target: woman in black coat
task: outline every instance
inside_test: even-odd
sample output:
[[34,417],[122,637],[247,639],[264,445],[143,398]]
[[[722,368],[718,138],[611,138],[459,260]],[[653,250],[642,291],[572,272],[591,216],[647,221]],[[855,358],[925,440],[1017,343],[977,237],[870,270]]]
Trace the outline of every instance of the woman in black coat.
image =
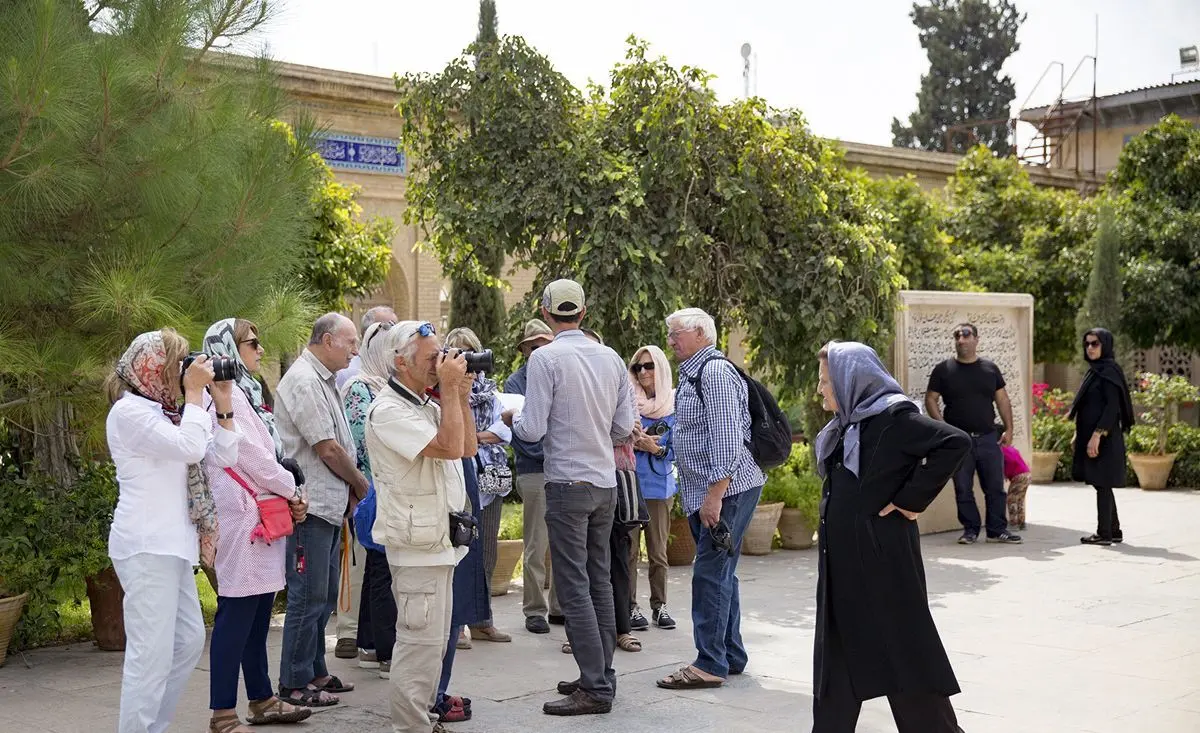
[[1114,337],[1107,329],[1093,328],[1084,335],[1084,351],[1089,368],[1069,413],[1076,423],[1072,471],[1073,479],[1093,485],[1097,493],[1097,528],[1094,534],[1080,539],[1085,544],[1107,546],[1123,540],[1113,489],[1125,487],[1126,467],[1126,452],[1123,434],[1131,429],[1134,421],[1134,413],[1124,373],[1115,360]]
[[887,696],[900,733],[954,733],[959,730],[949,697],[960,690],[929,609],[916,519],[941,491],[969,450],[970,437],[956,428],[922,415],[868,346],[849,342],[829,344],[820,354],[820,391],[826,409],[836,414],[815,440],[819,472],[824,479],[821,515],[817,615],[814,650],[814,733],[848,733],[854,730],[863,700]]

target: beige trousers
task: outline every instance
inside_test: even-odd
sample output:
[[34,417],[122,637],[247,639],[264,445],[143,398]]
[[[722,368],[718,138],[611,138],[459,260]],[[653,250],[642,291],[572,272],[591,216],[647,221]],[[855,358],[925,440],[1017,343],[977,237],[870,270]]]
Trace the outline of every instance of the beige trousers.
[[[667,548],[671,519],[671,506],[673,499],[646,499],[650,521],[645,530],[650,588],[650,609],[657,609],[667,602],[667,579],[668,575]],[[635,530],[631,536],[630,563],[630,598],[633,605],[638,606],[637,586],[638,578],[637,570],[640,551],[640,530]]]
[[390,565],[393,592],[397,607],[396,638],[392,659],[390,707],[393,733],[431,733],[438,717],[430,712],[434,705],[450,628],[453,601],[452,588],[454,565],[415,567]]
[[552,584],[547,591],[543,589],[549,576],[546,558],[549,547],[549,537],[545,517],[546,506],[544,473],[517,475],[517,489],[523,501],[523,612],[526,617],[537,616],[546,617],[547,613],[557,616],[561,615]]

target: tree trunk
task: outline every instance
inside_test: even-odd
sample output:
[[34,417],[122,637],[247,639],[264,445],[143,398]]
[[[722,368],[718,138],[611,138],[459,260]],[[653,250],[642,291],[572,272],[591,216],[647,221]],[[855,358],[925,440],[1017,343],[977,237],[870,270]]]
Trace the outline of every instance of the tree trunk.
[[39,417],[32,422],[32,459],[57,485],[65,488],[72,486],[77,476],[80,453],[74,432],[74,407],[68,402],[60,400],[55,403],[48,417]]

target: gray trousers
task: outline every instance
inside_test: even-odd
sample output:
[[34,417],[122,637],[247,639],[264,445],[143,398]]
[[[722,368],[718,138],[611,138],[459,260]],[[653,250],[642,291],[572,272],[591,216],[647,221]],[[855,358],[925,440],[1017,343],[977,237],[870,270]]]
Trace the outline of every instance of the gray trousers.
[[[497,544],[502,512],[503,498],[496,495],[489,505],[479,512],[479,540],[483,555],[486,588],[490,597],[493,576],[497,561]],[[485,629],[493,625],[493,619],[489,618],[469,626],[473,628]]]
[[597,487],[587,482],[567,483],[546,482],[546,523],[549,530],[554,592],[565,616],[567,637],[580,672],[580,689],[595,699],[611,701],[615,697],[616,677],[612,664],[616,641],[616,629],[612,583],[610,575],[610,543],[616,500],[615,487]]

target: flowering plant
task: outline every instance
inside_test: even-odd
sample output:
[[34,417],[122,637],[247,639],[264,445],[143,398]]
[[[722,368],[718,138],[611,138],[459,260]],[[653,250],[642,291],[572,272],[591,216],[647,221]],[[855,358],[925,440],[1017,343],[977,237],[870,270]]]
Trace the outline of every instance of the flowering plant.
[[1074,432],[1074,427],[1066,417],[1074,397],[1073,393],[1057,389],[1050,389],[1048,384],[1038,383],[1032,386],[1032,427],[1033,449],[1040,452],[1062,452],[1068,447]]
[[1165,455],[1171,426],[1178,420],[1178,409],[1181,404],[1197,401],[1200,397],[1200,389],[1181,376],[1167,377],[1149,373],[1141,373],[1138,379],[1137,387],[1132,396],[1134,403],[1149,410],[1139,416],[1142,422],[1157,427],[1157,438],[1154,451],[1155,455]]
[[1050,389],[1048,384],[1042,383],[1032,384],[1032,411],[1034,415],[1047,415],[1055,417],[1065,417],[1074,399],[1073,393],[1058,389]]

